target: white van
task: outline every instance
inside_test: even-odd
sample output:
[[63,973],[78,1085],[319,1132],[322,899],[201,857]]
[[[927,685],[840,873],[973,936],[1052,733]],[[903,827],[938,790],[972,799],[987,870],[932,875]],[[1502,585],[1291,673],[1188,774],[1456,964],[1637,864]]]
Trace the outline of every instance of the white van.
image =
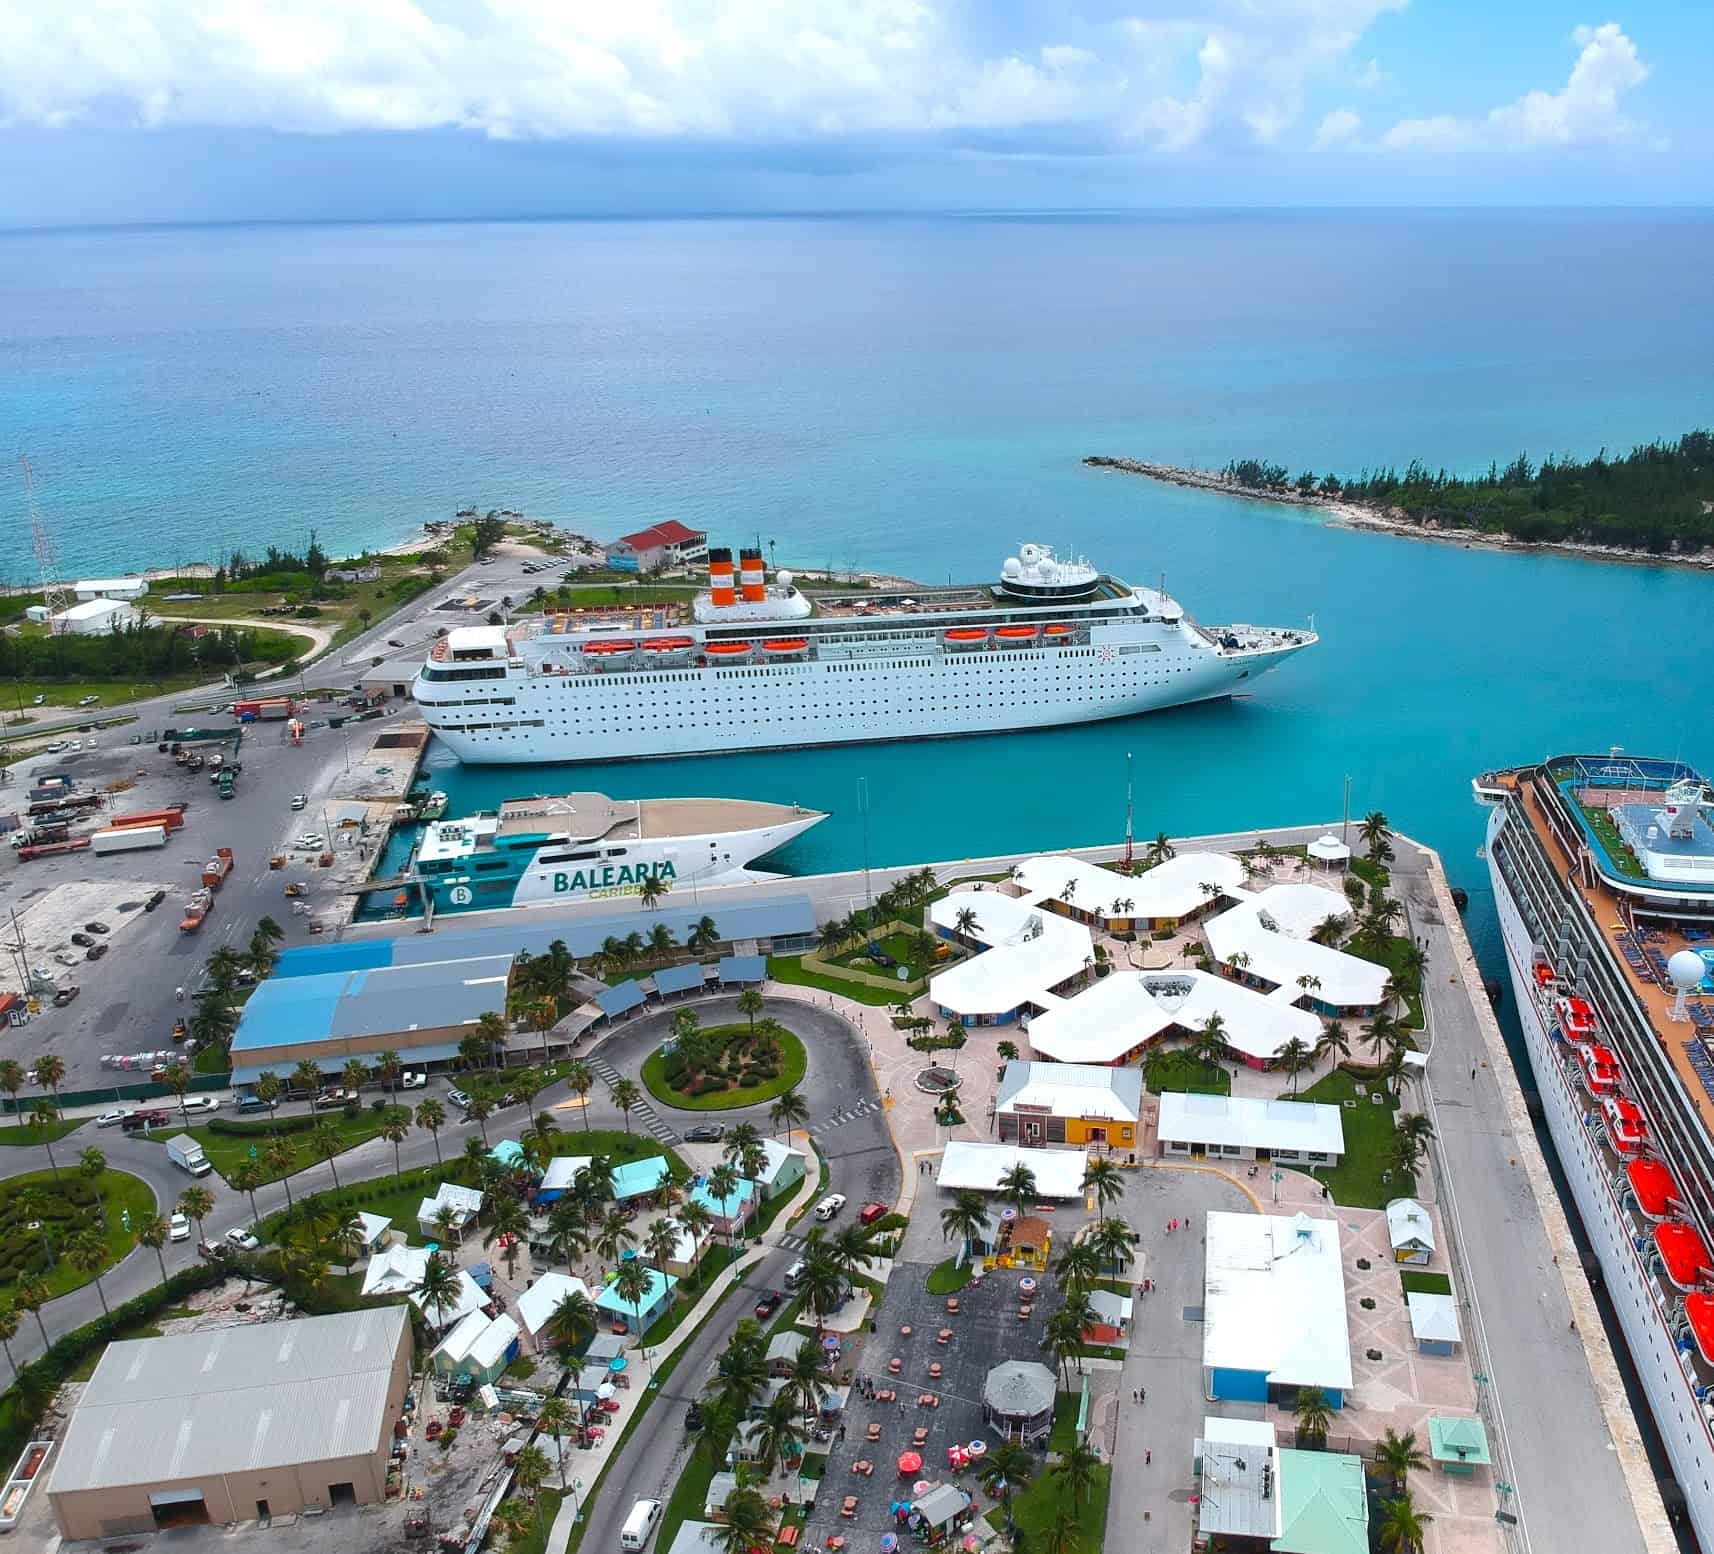
[[806,1273],[806,1269],[804,1261],[800,1259],[792,1264],[785,1273],[783,1282],[788,1290],[795,1292],[801,1283]]
[[630,1554],[645,1549],[659,1524],[664,1508],[663,1502],[656,1499],[639,1499],[633,1506],[623,1526],[620,1537],[620,1549]]

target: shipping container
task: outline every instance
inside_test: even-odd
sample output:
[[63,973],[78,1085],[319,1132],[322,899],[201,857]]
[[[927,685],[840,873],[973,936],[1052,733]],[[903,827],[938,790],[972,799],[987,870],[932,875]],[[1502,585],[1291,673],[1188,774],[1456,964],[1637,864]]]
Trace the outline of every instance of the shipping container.
[[168,831],[162,824],[132,826],[95,832],[89,840],[91,850],[98,855],[150,849],[165,846]]

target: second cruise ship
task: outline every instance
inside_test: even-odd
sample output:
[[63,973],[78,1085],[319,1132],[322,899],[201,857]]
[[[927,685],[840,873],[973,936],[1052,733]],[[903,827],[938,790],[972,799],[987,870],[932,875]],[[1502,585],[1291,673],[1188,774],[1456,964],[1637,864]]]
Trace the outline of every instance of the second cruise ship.
[[1138,588],[1032,543],[1006,561],[995,584],[805,593],[787,571],[767,581],[760,550],[709,552],[709,585],[687,604],[549,616],[539,623],[457,628],[437,643],[413,684],[427,726],[466,763],[551,763],[730,752],[1031,729],[1119,717],[1236,694],[1318,637],[1310,630],[1242,625],[1201,627],[1165,592]]

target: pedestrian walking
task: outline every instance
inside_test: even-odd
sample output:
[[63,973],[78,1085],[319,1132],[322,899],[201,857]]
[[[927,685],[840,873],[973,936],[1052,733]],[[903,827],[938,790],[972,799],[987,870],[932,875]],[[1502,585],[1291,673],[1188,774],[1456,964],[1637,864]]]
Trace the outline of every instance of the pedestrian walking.
[[185,990],[182,985],[175,988],[175,992],[176,1000],[181,1003],[185,1000]]
[[1474,1065],[1471,1070],[1471,1082],[1475,1080],[1477,1071]]
[[1145,1449],[1145,1465],[1152,1465],[1152,1449]]
[[1139,1403],[1146,1403],[1146,1388],[1138,1388],[1138,1399]]

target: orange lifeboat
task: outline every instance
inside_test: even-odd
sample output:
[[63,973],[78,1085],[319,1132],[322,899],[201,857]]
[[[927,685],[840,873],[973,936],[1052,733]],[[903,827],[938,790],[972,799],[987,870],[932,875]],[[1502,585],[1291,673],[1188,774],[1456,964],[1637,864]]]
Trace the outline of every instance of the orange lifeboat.
[[802,637],[767,637],[762,644],[762,651],[776,658],[802,658],[809,650],[809,642]]
[[1699,1233],[1692,1225],[1683,1221],[1669,1221],[1655,1226],[1653,1232],[1655,1243],[1668,1279],[1681,1291],[1695,1290],[1711,1271],[1708,1249]]
[[645,639],[641,644],[642,650],[647,653],[674,653],[687,651],[694,646],[693,638],[685,637],[661,637]]
[[984,627],[954,627],[943,632],[942,639],[947,646],[959,649],[967,649],[981,646],[987,642],[989,635],[988,629]]
[[1640,1212],[1647,1219],[1657,1222],[1667,1219],[1679,1203],[1678,1189],[1667,1167],[1661,1161],[1644,1158],[1630,1161],[1626,1167],[1626,1173]]
[[1609,1143],[1616,1153],[1622,1156],[1639,1156],[1648,1143],[1648,1125],[1639,1108],[1632,1102],[1621,1097],[1607,1096],[1601,1101]]
[[726,662],[737,662],[749,657],[752,651],[752,644],[747,641],[718,641],[706,643],[705,650],[707,656],[711,661]]
[[1034,642],[1039,637],[1039,629],[1032,625],[1003,625],[995,628],[994,635],[997,640],[1008,643]]
[[617,663],[629,658],[635,651],[636,645],[633,641],[625,639],[599,639],[583,643],[580,650],[586,658],[601,662]]
[[1074,629],[1069,623],[1050,623],[1044,629],[1044,636],[1049,640],[1065,640],[1072,636]]

